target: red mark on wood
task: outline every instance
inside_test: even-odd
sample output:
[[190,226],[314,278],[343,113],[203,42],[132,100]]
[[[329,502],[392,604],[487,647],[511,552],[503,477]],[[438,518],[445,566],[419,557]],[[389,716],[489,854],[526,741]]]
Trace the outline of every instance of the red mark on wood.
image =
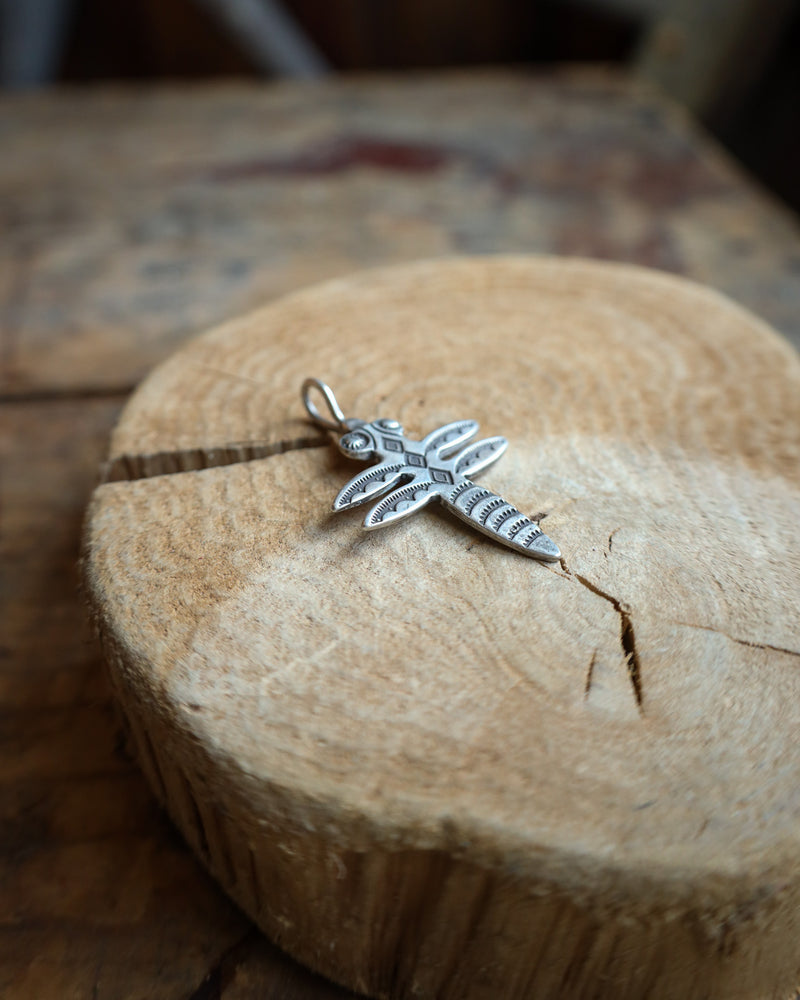
[[427,173],[442,169],[452,158],[450,151],[436,146],[419,143],[399,142],[377,138],[353,136],[344,136],[283,157],[263,157],[213,168],[210,175],[213,181],[224,182],[243,180],[265,176],[323,176],[362,167],[409,173]]

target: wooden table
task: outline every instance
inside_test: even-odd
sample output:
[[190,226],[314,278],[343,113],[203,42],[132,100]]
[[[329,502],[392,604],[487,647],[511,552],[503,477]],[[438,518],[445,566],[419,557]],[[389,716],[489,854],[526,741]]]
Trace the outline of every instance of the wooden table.
[[597,71],[567,71],[544,76],[498,74],[364,79],[315,85],[268,87],[237,85],[175,89],[70,91],[0,100],[2,242],[0,376],[0,568],[2,572],[0,836],[0,994],[10,1000],[60,998],[200,1000],[347,996],[285,958],[258,934],[206,876],[162,816],[119,740],[99,657],[82,608],[77,565],[81,519],[112,424],[136,380],[192,333],[298,286],[365,266],[455,253],[546,252],[624,260],[679,272],[720,289],[761,315],[800,347],[800,235],[794,219],[762,193],[685,116],[625,78]]

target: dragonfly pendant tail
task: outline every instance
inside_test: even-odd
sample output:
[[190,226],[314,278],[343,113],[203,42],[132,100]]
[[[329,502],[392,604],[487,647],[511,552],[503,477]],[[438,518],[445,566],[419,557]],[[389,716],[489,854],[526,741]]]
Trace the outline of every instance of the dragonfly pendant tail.
[[[370,531],[407,517],[431,502],[439,501],[456,516],[495,540],[527,556],[547,561],[560,559],[560,550],[535,522],[497,494],[473,482],[472,478],[500,458],[509,444],[503,437],[493,437],[461,447],[478,433],[479,425],[473,420],[457,421],[438,428],[419,441],[406,437],[397,420],[381,419],[370,422],[345,419],[329,387],[315,379],[307,379],[303,386],[303,398],[307,411],[319,426],[340,432],[339,449],[349,458],[377,463],[347,483],[338,494],[333,505],[334,512],[345,510],[375,500],[363,524]],[[322,417],[310,397],[312,388],[320,393],[328,404],[333,420]]]
[[560,558],[560,551],[553,541],[540,529],[539,525],[507,501],[493,492],[465,479],[450,496],[441,497],[447,507],[460,518],[501,543],[531,557],[554,562]]

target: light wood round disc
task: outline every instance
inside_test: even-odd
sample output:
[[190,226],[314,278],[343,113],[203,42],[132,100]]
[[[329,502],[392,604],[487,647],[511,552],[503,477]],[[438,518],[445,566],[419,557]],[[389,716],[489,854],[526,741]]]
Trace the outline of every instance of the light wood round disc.
[[[119,699],[145,772],[179,828],[222,885],[275,941],[308,965],[368,995],[402,998],[762,998],[787,992],[800,974],[800,362],[788,346],[756,319],[708,289],[659,273],[596,263],[527,257],[431,262],[363,274],[298,293],[194,340],[154,372],[131,400],[114,435],[106,479],[94,495],[86,530],[87,580]],[[356,470],[305,418],[299,392],[309,374],[331,383],[349,417],[396,417],[414,438],[456,418],[477,418],[485,435],[506,435],[510,450],[481,480],[530,515],[536,513],[564,556],[562,564],[543,565],[504,548],[431,507],[388,529],[365,534],[360,511],[332,515],[333,496]]]

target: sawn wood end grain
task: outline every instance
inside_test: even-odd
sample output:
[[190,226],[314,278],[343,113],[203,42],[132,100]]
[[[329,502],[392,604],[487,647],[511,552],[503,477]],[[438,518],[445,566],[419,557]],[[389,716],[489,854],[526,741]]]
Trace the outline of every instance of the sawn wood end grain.
[[[800,683],[800,437],[800,361],[766,326],[716,293],[674,277],[630,267],[542,258],[501,257],[423,263],[364,273],[294,294],[193,341],[155,371],[129,403],[114,434],[109,462],[118,472],[96,490],[86,528],[86,577],[118,696],[150,782],[186,837],[220,882],[269,935],[302,961],[355,989],[385,997],[754,997],[790,988],[800,971],[800,749],[796,738]],[[332,515],[334,494],[355,471],[304,418],[298,388],[308,374],[329,381],[350,416],[398,418],[415,437],[465,416],[511,441],[508,453],[485,476],[486,484],[542,522],[565,556],[561,564],[537,565],[429,509],[386,531],[364,534],[359,513]]]

